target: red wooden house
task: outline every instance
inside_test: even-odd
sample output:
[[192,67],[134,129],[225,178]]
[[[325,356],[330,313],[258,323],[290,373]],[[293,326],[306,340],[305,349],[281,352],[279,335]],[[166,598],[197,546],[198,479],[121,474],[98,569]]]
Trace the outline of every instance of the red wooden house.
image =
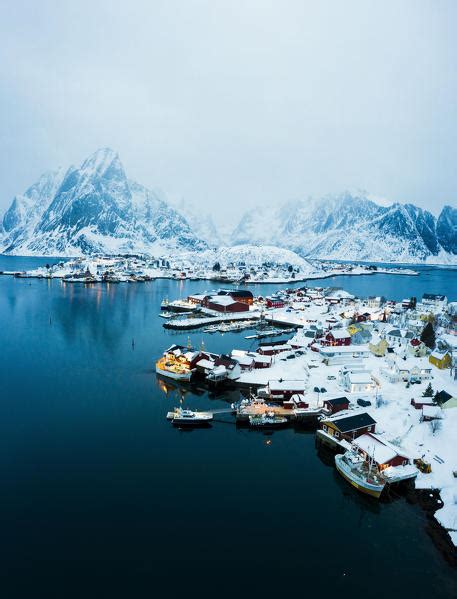
[[351,337],[348,332],[341,329],[333,329],[327,333],[321,341],[322,345],[329,346],[349,346],[351,343]]

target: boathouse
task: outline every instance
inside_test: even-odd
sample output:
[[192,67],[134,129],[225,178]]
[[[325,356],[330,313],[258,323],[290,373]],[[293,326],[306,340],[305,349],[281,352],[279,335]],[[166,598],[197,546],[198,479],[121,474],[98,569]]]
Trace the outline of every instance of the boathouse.
[[373,459],[380,471],[392,466],[404,466],[410,463],[410,458],[403,450],[373,433],[368,433],[357,437],[354,443],[366,460]]
[[323,403],[325,408],[330,411],[332,415],[340,411],[349,409],[349,401],[347,397],[336,397],[338,398],[326,399]]
[[338,441],[345,440],[350,442],[354,439],[364,434],[375,431],[376,422],[367,412],[363,412],[353,415],[348,415],[348,414],[327,418],[321,421],[320,427],[328,436],[333,437]]
[[202,306],[211,310],[224,313],[236,313],[240,312],[249,311],[249,305],[244,302],[234,300],[231,296],[223,295],[216,295],[207,297],[202,301]]
[[252,292],[248,290],[220,290],[217,295],[221,296],[223,295],[230,296],[234,300],[238,302],[244,303],[250,306],[253,304],[254,298]]
[[306,386],[304,380],[281,380],[269,381],[265,390],[266,393],[272,401],[289,401],[293,395],[304,395]]

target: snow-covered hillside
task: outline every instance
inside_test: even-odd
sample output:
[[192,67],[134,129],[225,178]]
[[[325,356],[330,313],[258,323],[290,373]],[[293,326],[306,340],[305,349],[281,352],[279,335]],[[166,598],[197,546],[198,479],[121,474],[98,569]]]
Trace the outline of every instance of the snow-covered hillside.
[[273,267],[286,267],[290,266],[303,274],[311,273],[316,271],[316,267],[312,266],[308,261],[290,250],[273,246],[240,245],[231,247],[221,247],[217,249],[209,249],[198,253],[198,255],[188,253],[184,253],[180,256],[183,261],[191,261],[207,268],[212,268],[214,264],[219,263],[222,268],[226,268],[231,265],[237,266],[244,265],[252,267],[260,267],[266,264]]

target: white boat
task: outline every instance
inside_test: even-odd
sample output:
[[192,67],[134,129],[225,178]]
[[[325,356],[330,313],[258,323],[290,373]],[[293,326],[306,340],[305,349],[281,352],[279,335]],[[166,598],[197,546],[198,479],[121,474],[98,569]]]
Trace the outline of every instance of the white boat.
[[172,414],[171,418],[174,425],[197,425],[206,424],[210,422],[213,418],[212,413],[206,412],[196,412],[191,410],[185,409],[178,407]]
[[258,415],[249,415],[249,425],[256,428],[270,428],[279,427],[287,424],[287,418],[276,415],[274,412],[268,412]]
[[354,450],[350,449],[343,454],[339,454],[335,456],[335,463],[337,471],[353,486],[361,492],[376,498],[379,498],[384,488],[386,483],[382,476],[373,471],[373,460],[370,458],[368,466],[363,457]]
[[167,319],[171,318],[176,315],[175,314],[171,312],[165,311],[163,311],[159,313],[159,317],[161,317]]

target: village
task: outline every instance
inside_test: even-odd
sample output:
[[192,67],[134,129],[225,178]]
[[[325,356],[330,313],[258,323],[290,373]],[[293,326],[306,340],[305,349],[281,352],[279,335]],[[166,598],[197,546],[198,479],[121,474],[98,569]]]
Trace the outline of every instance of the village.
[[127,255],[111,256],[97,255],[70,259],[65,261],[59,260],[31,270],[0,271],[1,275],[11,275],[20,278],[35,278],[60,279],[66,283],[81,283],[85,284],[104,283],[145,282],[160,278],[182,280],[208,280],[223,283],[252,284],[273,283],[284,284],[308,280],[326,278],[338,275],[370,275],[382,273],[393,275],[397,274],[415,276],[418,272],[404,268],[390,268],[356,264],[328,262],[313,260],[312,263],[304,260],[290,261],[288,253],[278,258],[263,258],[257,263],[248,262],[242,257],[222,262],[218,261],[218,255],[200,258],[198,254],[187,255],[179,254],[157,257],[146,255]]
[[[186,385],[202,380],[209,386],[229,386],[241,389],[241,399],[225,410],[234,415],[238,425],[267,429],[299,424],[314,427],[317,441],[334,450],[337,470],[359,491],[378,497],[384,488],[407,481],[419,490],[440,491],[435,518],[457,545],[457,455],[455,449],[457,429],[457,304],[442,295],[425,293],[421,298],[410,297],[398,303],[382,297],[357,298],[342,289],[304,286],[300,288],[286,288],[266,297],[255,297],[246,289],[220,289],[161,304],[167,316],[164,326],[170,328],[170,322],[184,323],[183,329],[200,330],[214,319],[214,332],[236,325],[240,319],[255,329],[255,334],[245,337],[257,345],[248,350],[234,347],[226,354],[214,354],[203,343],[196,349],[189,340],[186,346],[172,344],[155,365],[158,375]],[[210,422],[212,413],[187,410],[180,407],[167,415],[175,425],[184,426]],[[277,340],[269,339],[275,332],[282,336]]]

